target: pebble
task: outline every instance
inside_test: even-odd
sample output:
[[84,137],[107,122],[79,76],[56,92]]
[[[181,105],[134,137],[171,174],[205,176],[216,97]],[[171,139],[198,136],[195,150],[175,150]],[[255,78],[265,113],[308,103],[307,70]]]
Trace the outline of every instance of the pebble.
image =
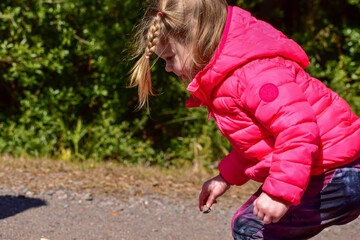
[[22,191],[22,194],[24,195],[30,190],[28,188],[24,188]]
[[52,190],[50,190],[45,193],[45,194],[49,196],[50,196],[54,195],[54,191]]
[[93,199],[93,195],[90,193],[88,193],[84,195],[84,199],[87,201],[92,201]]
[[59,200],[64,200],[68,199],[68,195],[67,194],[63,194],[59,196],[58,197]]
[[35,194],[34,193],[30,191],[26,191],[25,193],[25,197],[29,198],[33,198]]
[[203,213],[206,214],[210,213],[211,211],[211,206],[210,208],[205,205],[203,207]]

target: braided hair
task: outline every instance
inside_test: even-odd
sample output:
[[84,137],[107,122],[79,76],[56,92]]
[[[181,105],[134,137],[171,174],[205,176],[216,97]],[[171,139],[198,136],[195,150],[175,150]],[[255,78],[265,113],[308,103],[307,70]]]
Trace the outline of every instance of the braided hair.
[[211,59],[216,50],[221,39],[227,16],[227,4],[226,0],[153,0],[147,9],[143,18],[138,26],[138,30],[136,35],[135,48],[133,59],[139,58],[129,73],[131,73],[129,87],[138,87],[139,103],[136,109],[140,109],[148,105],[148,99],[149,95],[155,95],[152,90],[150,59],[159,43],[167,42],[171,39],[176,41],[186,47],[190,49],[189,63],[190,77],[194,77],[196,73],[206,66]]

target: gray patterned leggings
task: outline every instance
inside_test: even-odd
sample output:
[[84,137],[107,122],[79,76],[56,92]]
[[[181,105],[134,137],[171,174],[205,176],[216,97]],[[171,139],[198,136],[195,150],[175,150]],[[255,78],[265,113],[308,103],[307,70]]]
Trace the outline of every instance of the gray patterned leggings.
[[262,192],[261,188],[240,208],[234,216],[232,223],[232,229],[234,240],[250,240],[254,239],[277,240],[287,239],[292,240],[308,239],[314,236],[323,230],[323,229],[332,225],[338,225],[345,224],[357,218],[360,213],[360,158],[355,161],[347,165],[330,170],[319,176],[312,176],[307,189],[303,196],[301,203],[297,206],[292,206],[280,221],[276,223],[265,224],[256,217],[253,213],[253,202]]

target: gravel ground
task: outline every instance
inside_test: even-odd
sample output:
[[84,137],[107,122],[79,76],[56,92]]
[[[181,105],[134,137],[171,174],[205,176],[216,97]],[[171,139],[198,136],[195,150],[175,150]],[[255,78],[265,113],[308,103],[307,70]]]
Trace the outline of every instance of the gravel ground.
[[[198,212],[196,201],[184,200],[179,201],[171,198],[149,193],[139,197],[130,198],[126,201],[120,200],[111,196],[104,195],[95,197],[88,193],[81,194],[73,190],[59,189],[51,190],[35,196],[23,186],[15,188],[2,187],[0,199],[0,240],[38,240],[42,239],[59,240],[79,240],[83,239],[90,240],[107,239],[132,240],[139,239],[200,240],[231,239],[229,224],[236,207],[230,205],[226,208],[221,208],[221,201],[209,215]],[[358,239],[359,220],[345,226],[329,228],[313,239],[321,240]]]
[[[31,183],[40,181],[34,178],[32,171],[17,171],[7,168],[12,171],[13,181],[8,176],[6,183],[0,181],[0,240],[95,240],[101,239],[128,240],[146,239],[153,240],[217,240],[231,239],[230,223],[233,215],[237,208],[245,201],[249,194],[243,193],[243,198],[232,198],[233,191],[224,196],[209,214],[203,214],[198,211],[197,204],[197,197],[198,185],[194,185],[194,189],[183,188],[186,194],[171,194],[171,192],[160,193],[153,190],[145,190],[140,193],[140,188],[145,188],[147,181],[143,179],[143,184],[137,181],[136,188],[122,189],[120,194],[108,193],[101,193],[94,188],[90,191],[82,189],[71,189],[67,187],[59,187],[53,182],[51,176],[47,179],[53,187],[47,188],[37,188]],[[347,225],[329,228],[313,239],[318,240],[336,240],[340,239],[353,240],[359,239],[358,235],[360,228],[359,219]],[[19,183],[18,178],[25,174],[26,178]],[[253,186],[244,189],[249,193]],[[4,174],[0,172],[0,178],[4,178]],[[6,168],[0,164],[1,169]],[[64,175],[60,178],[64,181]]]
[[179,202],[169,198],[153,194],[132,198],[124,202],[110,196],[104,196],[92,197],[88,194],[80,194],[76,192],[60,189],[53,191],[47,192],[37,196],[28,197],[19,195],[12,190],[3,190],[0,199],[1,221],[0,225],[1,239],[13,239],[40,240],[42,236],[52,240],[59,239],[67,239],[72,240],[87,239],[91,240],[106,239],[132,240],[139,239],[230,239],[229,223],[232,212],[223,210],[214,211],[209,215],[202,214],[197,211],[196,202],[184,201]]

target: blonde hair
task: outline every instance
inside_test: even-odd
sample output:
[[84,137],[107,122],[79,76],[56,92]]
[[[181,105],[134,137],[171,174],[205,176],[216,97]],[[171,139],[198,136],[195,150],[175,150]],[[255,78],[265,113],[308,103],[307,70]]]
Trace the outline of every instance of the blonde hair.
[[138,87],[139,101],[138,110],[148,104],[148,98],[150,94],[154,95],[152,88],[150,68],[150,63],[149,59],[156,49],[157,44],[161,41],[167,42],[172,38],[189,49],[190,55],[188,61],[190,71],[188,75],[192,78],[209,63],[215,52],[220,42],[227,17],[227,4],[226,0],[154,0],[147,9],[137,31],[135,44],[137,49],[134,53],[134,59],[140,57],[134,66],[131,70],[130,83],[130,87]]

